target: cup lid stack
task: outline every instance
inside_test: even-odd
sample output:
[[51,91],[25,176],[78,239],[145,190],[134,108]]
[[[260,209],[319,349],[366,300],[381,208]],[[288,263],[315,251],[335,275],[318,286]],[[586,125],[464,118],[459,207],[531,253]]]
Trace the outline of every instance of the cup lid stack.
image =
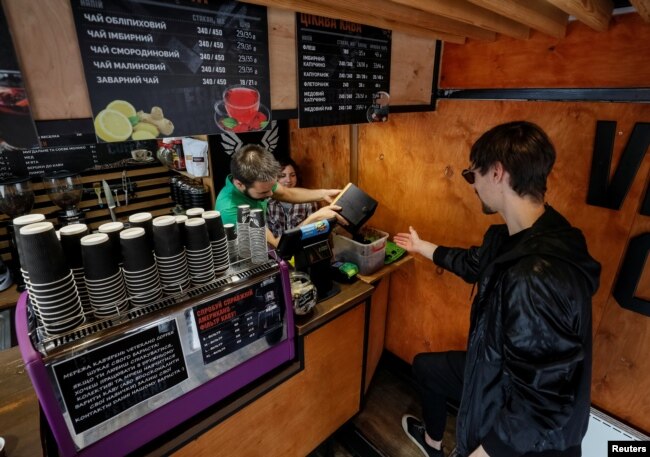
[[228,246],[228,242],[221,216],[219,211],[205,211],[202,214],[207,229],[213,256],[215,274],[218,276],[226,272],[230,265]]
[[251,257],[249,233],[250,209],[250,205],[239,205],[237,211],[237,223],[236,227],[238,243],[238,255],[240,259],[248,259]]
[[201,218],[192,218],[187,220],[185,224],[186,246],[186,256],[191,280],[193,284],[204,284],[213,280],[215,276],[213,255],[205,219]]
[[86,287],[82,256],[81,251],[81,238],[90,232],[86,224],[78,223],[65,226],[60,229],[60,240],[68,266],[72,272],[85,315],[90,316],[92,312],[89,295]]
[[165,294],[170,295],[181,292],[190,286],[190,280],[188,267],[181,232],[184,227],[177,223],[176,217],[172,216],[161,216],[154,219],[152,226],[155,257],[162,289]]
[[162,291],[156,261],[144,228],[140,227],[135,227],[120,231],[120,239],[122,254],[124,260],[123,269],[124,280],[131,304],[136,307],[145,306],[155,302],[162,296]]
[[254,209],[250,211],[249,228],[249,237],[251,256],[251,262],[254,264],[261,264],[268,261],[268,250],[266,240],[266,228],[264,214],[261,209]]

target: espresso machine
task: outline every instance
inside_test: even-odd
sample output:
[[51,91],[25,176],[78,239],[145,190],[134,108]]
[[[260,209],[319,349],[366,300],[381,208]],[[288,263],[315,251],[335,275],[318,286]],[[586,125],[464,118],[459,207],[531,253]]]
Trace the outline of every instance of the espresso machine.
[[48,174],[42,176],[44,188],[51,201],[61,209],[57,214],[58,221],[61,226],[84,222],[84,216],[78,207],[83,195],[83,188],[79,174],[65,170],[61,170]]

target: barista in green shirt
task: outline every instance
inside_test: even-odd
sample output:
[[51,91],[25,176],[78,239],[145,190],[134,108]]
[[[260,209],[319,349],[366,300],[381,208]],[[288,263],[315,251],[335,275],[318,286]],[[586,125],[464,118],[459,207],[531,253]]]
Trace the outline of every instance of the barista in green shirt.
[[[264,148],[255,144],[249,144],[241,147],[231,158],[231,174],[226,177],[225,185],[219,193],[216,202],[216,210],[220,212],[223,223],[237,223],[237,207],[244,204],[249,205],[251,209],[262,209],[266,215],[268,199],[273,198],[280,201],[298,203],[324,201],[330,204],[341,189],[309,189],[297,187],[290,188],[284,186],[277,181],[281,171],[281,166],[272,154]],[[321,208],[310,215],[301,225],[312,223],[321,220],[336,217],[339,223],[346,225],[347,223],[338,213],[341,208],[335,205],[331,205]],[[266,234],[268,243],[276,248],[279,241],[267,227]]]

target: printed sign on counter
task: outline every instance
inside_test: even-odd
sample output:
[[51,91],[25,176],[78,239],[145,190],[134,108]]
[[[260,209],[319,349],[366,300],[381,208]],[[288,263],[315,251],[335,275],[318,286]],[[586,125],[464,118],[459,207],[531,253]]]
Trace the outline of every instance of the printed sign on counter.
[[282,316],[280,283],[276,277],[271,277],[263,282],[236,291],[219,298],[211,303],[194,307],[193,311],[203,357],[204,365],[213,362],[261,338],[273,339],[276,332],[282,333]]
[[206,0],[201,2],[182,0],[171,2],[159,0],[141,1],[71,0],[93,113],[95,132],[100,140],[108,142],[151,139],[165,137],[265,130],[271,118],[269,86],[268,30],[266,8],[233,1]]
[[74,430],[79,434],[176,385],[188,378],[187,370],[175,319],[84,354],[53,365],[53,372],[59,387]]
[[296,18],[297,26],[299,99],[299,119],[300,127],[306,127],[386,121],[388,116],[391,48],[391,31],[345,21],[298,13]]

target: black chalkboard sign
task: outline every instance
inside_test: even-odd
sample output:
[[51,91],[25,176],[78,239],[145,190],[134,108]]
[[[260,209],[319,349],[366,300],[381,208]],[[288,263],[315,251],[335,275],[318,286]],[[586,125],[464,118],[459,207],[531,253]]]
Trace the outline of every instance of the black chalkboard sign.
[[209,364],[261,338],[269,338],[270,335],[282,330],[282,311],[281,302],[282,294],[278,275],[261,282],[232,292],[210,303],[192,308],[200,341],[204,364]]
[[296,18],[297,28],[299,98],[299,119],[300,127],[306,127],[386,121],[388,117],[390,69],[391,31],[345,21],[298,13]]
[[268,33],[266,8],[233,1],[204,0],[200,2],[185,0],[167,1],[109,0],[71,0],[75,22],[93,113],[95,131],[99,139],[107,142],[151,139],[163,137],[264,130],[270,120]]
[[53,365],[53,371],[74,430],[79,434],[103,422],[116,416],[129,408],[158,394],[178,384],[188,378],[187,370],[175,319],[140,332],[84,354]]

